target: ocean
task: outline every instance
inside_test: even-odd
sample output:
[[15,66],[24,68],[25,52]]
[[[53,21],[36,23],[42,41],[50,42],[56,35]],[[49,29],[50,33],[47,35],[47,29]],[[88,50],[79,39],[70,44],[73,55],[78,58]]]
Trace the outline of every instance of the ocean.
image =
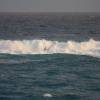
[[100,100],[100,13],[67,13],[61,12],[63,13],[0,13],[0,100]]

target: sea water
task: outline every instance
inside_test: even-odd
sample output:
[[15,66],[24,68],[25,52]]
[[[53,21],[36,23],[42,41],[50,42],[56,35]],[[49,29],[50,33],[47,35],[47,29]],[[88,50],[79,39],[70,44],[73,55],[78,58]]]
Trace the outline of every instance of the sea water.
[[0,13],[0,100],[100,100],[100,14],[98,13]]

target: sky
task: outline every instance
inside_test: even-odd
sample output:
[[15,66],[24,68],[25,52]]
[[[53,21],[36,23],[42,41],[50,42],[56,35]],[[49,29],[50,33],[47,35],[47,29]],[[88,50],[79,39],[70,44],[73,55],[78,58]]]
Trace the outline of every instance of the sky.
[[0,0],[0,12],[100,12],[100,0]]

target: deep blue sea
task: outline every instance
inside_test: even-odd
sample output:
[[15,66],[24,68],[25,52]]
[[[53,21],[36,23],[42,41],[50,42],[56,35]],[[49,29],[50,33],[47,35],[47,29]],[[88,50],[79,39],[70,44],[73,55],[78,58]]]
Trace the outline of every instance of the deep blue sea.
[[0,100],[100,100],[100,13],[0,13]]

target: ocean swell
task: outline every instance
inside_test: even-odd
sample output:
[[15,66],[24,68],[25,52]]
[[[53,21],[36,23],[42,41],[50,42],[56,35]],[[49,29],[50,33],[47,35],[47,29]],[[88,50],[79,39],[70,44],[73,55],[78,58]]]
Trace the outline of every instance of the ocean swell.
[[51,41],[43,39],[41,40],[21,40],[23,41],[17,40],[0,40],[0,53],[16,54],[45,54],[60,53],[65,53],[76,54],[87,55],[98,56],[99,58],[100,54],[100,42],[98,41],[96,41],[92,39],[89,40],[84,42],[66,41],[67,42]]

